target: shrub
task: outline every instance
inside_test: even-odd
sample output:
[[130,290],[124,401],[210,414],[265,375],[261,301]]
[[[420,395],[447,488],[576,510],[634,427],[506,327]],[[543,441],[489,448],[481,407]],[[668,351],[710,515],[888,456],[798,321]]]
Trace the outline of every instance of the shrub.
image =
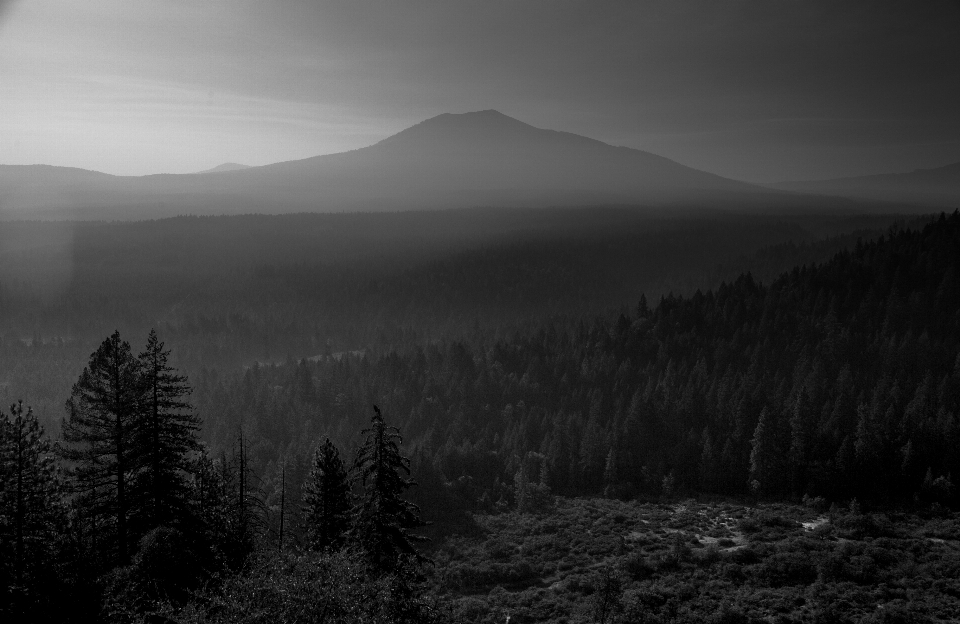
[[864,585],[875,584],[880,578],[882,568],[896,564],[898,560],[888,552],[882,549],[866,545],[849,542],[841,545],[822,559],[818,567],[819,574],[822,580],[843,581],[848,581]]
[[177,621],[217,624],[222,623],[271,624],[290,622],[335,621],[344,624],[359,624],[369,622],[424,624],[447,621],[437,604],[416,596],[415,588],[410,583],[419,577],[406,563],[397,574],[388,574],[373,580],[366,575],[366,567],[357,556],[343,552],[331,554],[290,555],[266,558],[258,562],[247,572],[228,578],[219,589],[200,592],[182,610],[167,604],[149,621],[162,621],[164,617]]
[[810,535],[815,538],[821,540],[826,540],[832,538],[835,532],[834,524],[825,523],[817,526],[810,531]]
[[819,607],[814,611],[812,620],[814,624],[851,624],[852,620],[840,612],[836,606],[832,604],[827,604]]
[[635,552],[626,557],[623,564],[624,570],[632,579],[638,581],[643,580],[652,576],[655,570],[654,566],[650,564],[647,558],[640,553]]
[[765,559],[756,566],[757,575],[772,586],[807,585],[815,581],[818,574],[817,567],[807,553],[801,552],[778,552]]
[[703,566],[710,566],[717,562],[721,559],[721,555],[716,544],[711,544],[697,554],[696,559],[699,564]]
[[828,506],[824,498],[819,496],[815,497],[811,497],[805,494],[802,499],[802,504],[807,507],[821,513],[827,511]]
[[853,540],[862,540],[868,537],[874,538],[879,537],[892,537],[896,535],[896,530],[887,516],[871,514],[859,514],[851,513],[837,518],[834,523],[837,534],[841,537]]
[[708,621],[712,624],[750,624],[751,620],[743,611],[729,605],[724,605],[719,612],[713,615]]
[[186,601],[189,591],[198,585],[200,578],[200,570],[190,545],[182,533],[169,527],[157,527],[141,539],[140,547],[129,566],[116,569],[108,575],[105,596],[107,618],[128,619],[137,613],[153,610],[161,601],[168,601],[180,606]]
[[516,548],[512,545],[500,539],[491,539],[484,543],[484,547],[489,557],[495,560],[504,560],[508,559],[516,552]]
[[720,576],[732,582],[739,584],[743,582],[746,578],[746,576],[741,565],[737,563],[730,562],[722,564],[720,568]]
[[862,621],[866,624],[920,624],[933,621],[931,619],[924,616],[903,602],[899,601],[883,605],[879,605],[876,611],[875,611]]
[[747,546],[726,552],[723,556],[728,560],[740,564],[752,564],[759,560],[758,552],[754,548]]

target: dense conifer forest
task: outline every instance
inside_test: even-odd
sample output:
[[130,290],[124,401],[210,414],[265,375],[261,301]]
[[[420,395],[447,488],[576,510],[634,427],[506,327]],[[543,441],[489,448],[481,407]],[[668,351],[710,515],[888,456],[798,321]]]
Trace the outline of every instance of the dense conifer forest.
[[155,328],[172,350],[172,363],[195,380],[204,369],[225,375],[247,366],[362,350],[382,352],[483,333],[503,336],[553,317],[589,317],[625,306],[632,309],[643,292],[652,300],[671,293],[684,295],[715,286],[750,269],[757,279],[769,280],[796,265],[824,261],[839,250],[881,234],[895,216],[748,215],[693,211],[670,214],[646,209],[586,208],[526,210],[487,209],[377,214],[186,217],[144,222],[6,222],[0,230],[0,398],[5,404],[27,396],[41,422],[55,436],[59,429],[63,401],[93,350],[115,329],[125,336],[141,336]]
[[960,316],[960,217],[952,214],[917,230],[893,229],[875,241],[861,242],[822,265],[797,267],[765,286],[746,273],[714,290],[683,297],[666,296],[653,306],[642,297],[635,310],[586,321],[553,322],[506,338],[453,341],[372,356],[344,356],[255,368],[229,378],[199,377],[197,398],[212,438],[226,440],[238,421],[260,442],[263,463],[280,453],[303,455],[297,444],[326,430],[343,443],[361,423],[364,407],[376,398],[398,416],[420,462],[466,506],[508,502],[513,476],[530,453],[542,456],[546,482],[557,494],[628,497],[667,491],[787,497],[817,496],[894,503],[953,500],[952,475],[960,473],[956,449],[960,440]]
[[[935,584],[958,571],[955,478],[960,468],[960,212],[874,230],[877,219],[774,221],[746,227],[741,219],[663,223],[653,233],[625,232],[622,212],[569,245],[577,216],[540,240],[501,232],[451,256],[413,234],[380,259],[366,255],[354,273],[297,263],[297,250],[270,264],[198,269],[186,289],[197,297],[170,304],[185,267],[141,281],[151,264],[115,267],[98,288],[90,285],[97,253],[76,251],[76,272],[57,293],[27,281],[5,283],[4,391],[13,405],[0,416],[0,616],[39,621],[334,621],[343,622],[536,621],[579,622],[758,621],[778,610],[783,621],[835,622],[867,617],[866,602],[941,597],[868,615],[875,621],[922,621],[944,617],[960,597],[956,584]],[[888,593],[807,609],[783,588],[830,587],[841,595],[880,578]],[[673,273],[678,287],[628,288],[630,275],[653,275],[674,256],[676,241],[702,246],[703,256]],[[47,328],[66,321],[72,308],[78,315],[70,336],[17,338],[18,318],[38,309]],[[134,238],[99,224],[75,249],[115,236],[133,248],[152,244],[131,224],[116,224]],[[596,541],[569,547],[582,555],[562,564],[541,554],[574,528]],[[57,420],[30,409],[30,394],[53,395],[68,379]],[[127,319],[120,331],[103,332],[91,349],[87,337],[110,316]],[[726,589],[696,589],[692,579],[715,572]],[[717,227],[739,232],[732,242],[715,243]],[[92,299],[71,299],[84,283],[100,294]],[[491,572],[475,559],[482,550],[500,567]],[[717,600],[736,589],[736,599],[719,611]],[[711,502],[690,516],[691,497]],[[325,300],[332,291],[343,295],[343,309]],[[115,300],[104,294],[113,287],[133,297]],[[913,572],[891,567],[909,558]],[[165,317],[149,324],[152,305]],[[223,316],[239,300],[238,317]]]

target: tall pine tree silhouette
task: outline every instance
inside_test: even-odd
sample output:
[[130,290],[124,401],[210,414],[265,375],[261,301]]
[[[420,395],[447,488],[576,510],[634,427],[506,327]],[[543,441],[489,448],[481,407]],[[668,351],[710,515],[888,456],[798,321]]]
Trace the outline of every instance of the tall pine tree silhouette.
[[403,441],[398,428],[386,425],[378,407],[374,405],[374,414],[369,428],[363,430],[364,442],[357,452],[354,465],[357,482],[363,489],[362,497],[354,512],[353,539],[364,549],[369,567],[377,573],[390,573],[398,570],[406,558],[421,558],[415,547],[415,543],[425,541],[424,537],[413,534],[411,530],[424,525],[420,517],[419,507],[403,498],[403,494],[416,483],[410,477],[410,460],[401,454],[399,446]]
[[141,458],[136,455],[138,439],[137,425],[141,407],[142,387],[138,362],[131,352],[130,345],[115,331],[91,356],[90,361],[73,387],[71,397],[66,403],[67,417],[63,424],[62,456],[73,466],[74,486],[86,520],[99,528],[99,532],[110,531],[113,552],[107,555],[117,563],[125,564],[129,560],[131,540],[130,519],[137,499],[132,490]]
[[347,472],[338,450],[327,437],[323,444],[316,449],[310,474],[303,487],[303,496],[307,538],[310,548],[317,550],[334,549],[342,545],[350,526],[350,512],[351,508],[350,489]]
[[145,498],[139,523],[145,532],[160,526],[174,526],[182,523],[188,514],[190,494],[188,476],[192,469],[191,454],[200,450],[198,435],[199,419],[191,412],[191,406],[186,399],[191,390],[186,377],[178,374],[168,363],[169,351],[165,350],[155,331],[151,329],[145,351],[139,355],[140,373],[143,394],[136,438],[136,450],[143,470],[138,476],[138,488]]

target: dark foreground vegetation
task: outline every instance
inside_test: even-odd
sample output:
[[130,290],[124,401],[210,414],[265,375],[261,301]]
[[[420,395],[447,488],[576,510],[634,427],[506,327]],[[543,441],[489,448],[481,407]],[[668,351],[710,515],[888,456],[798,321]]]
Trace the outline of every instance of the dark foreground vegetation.
[[199,423],[186,400],[191,388],[167,363],[167,351],[152,332],[145,351],[136,357],[116,332],[92,356],[68,399],[63,439],[52,446],[31,411],[18,402],[0,418],[0,614],[6,622],[129,622],[169,617],[212,622],[256,621],[429,622],[439,617],[437,607],[422,597],[424,558],[414,545],[426,539],[410,531],[423,526],[418,507],[403,497],[411,485],[409,461],[401,452],[399,430],[386,424],[377,406],[348,472],[337,448],[329,440],[317,447],[309,476],[300,486],[302,519],[285,541],[285,487],[280,486],[279,531],[272,533],[266,523],[269,513],[246,455],[242,430],[234,453],[213,458],[198,439]]
[[748,506],[738,503],[676,500],[670,504],[558,498],[550,509],[541,513],[478,514],[473,525],[439,542],[433,555],[437,563],[435,587],[452,601],[451,611],[465,622],[510,622],[688,623],[872,623],[956,621],[960,605],[960,523],[951,513],[867,512],[858,504],[828,507],[821,501],[810,501],[809,506],[774,504]]
[[[834,239],[806,246],[787,243],[750,255],[766,271],[791,258],[839,247],[827,262],[794,267],[768,283],[747,271],[715,288],[669,294],[598,314],[563,315],[516,290],[545,280],[560,311],[572,301],[557,281],[585,258],[602,258],[573,282],[587,290],[591,271],[625,257],[610,232],[578,239],[589,252],[550,238],[541,257],[529,241],[483,256],[472,274],[465,259],[421,259],[345,297],[347,314],[370,301],[402,305],[414,320],[392,330],[357,312],[358,335],[381,336],[336,353],[314,332],[313,357],[232,369],[228,365],[255,351],[242,336],[268,341],[272,318],[293,323],[276,335],[301,336],[314,304],[317,271],[287,267],[264,279],[263,300],[249,303],[256,332],[207,320],[185,364],[178,364],[153,331],[139,355],[114,331],[76,371],[69,362],[86,339],[3,343],[8,373],[51,361],[50,380],[71,375],[64,418],[50,441],[34,411],[17,402],[3,415],[0,461],[0,615],[37,621],[172,619],[176,621],[411,621],[724,622],[948,621],[958,610],[960,564],[954,478],[960,470],[960,212],[909,226],[898,224],[872,240]],[[460,315],[459,287],[482,277],[473,293],[508,294],[491,320]],[[65,318],[69,296],[36,293],[35,300],[6,299],[10,328],[30,305]],[[228,309],[230,287],[202,303],[213,272],[180,305]],[[183,339],[191,317],[173,309],[158,334]],[[659,230],[656,236],[704,242],[710,237],[697,227]],[[126,310],[136,326],[155,299],[152,291]],[[420,284],[411,290],[434,298],[422,308],[390,289]],[[630,270],[594,291],[612,299]],[[725,271],[705,260],[684,275],[717,275]],[[438,318],[451,325],[434,335],[428,328]]]

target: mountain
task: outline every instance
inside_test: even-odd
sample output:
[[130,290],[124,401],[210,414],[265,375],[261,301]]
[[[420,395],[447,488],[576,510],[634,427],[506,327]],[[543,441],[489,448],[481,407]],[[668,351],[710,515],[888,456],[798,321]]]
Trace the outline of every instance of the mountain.
[[117,186],[125,179],[98,172],[75,168],[44,165],[0,165],[0,218],[70,218],[95,211],[97,206],[115,206],[117,199]]
[[213,214],[362,211],[451,208],[474,206],[549,206],[606,204],[720,206],[765,208],[776,203],[797,207],[803,203],[792,195],[703,172],[645,151],[615,146],[574,134],[537,128],[492,110],[461,114],[441,114],[370,146],[352,151],[256,167],[220,171],[215,175],[172,174],[126,177],[49,166],[0,167],[0,218],[81,219],[142,219],[184,214]]
[[917,169],[908,173],[884,174],[813,181],[802,181],[782,182],[766,185],[771,188],[808,193],[839,196],[858,199],[873,200],[940,207],[960,207],[960,162],[941,167],[928,169]]
[[197,174],[217,173],[221,172],[241,170],[250,168],[251,166],[237,163],[229,162],[228,163],[224,163],[213,168],[197,172]]

